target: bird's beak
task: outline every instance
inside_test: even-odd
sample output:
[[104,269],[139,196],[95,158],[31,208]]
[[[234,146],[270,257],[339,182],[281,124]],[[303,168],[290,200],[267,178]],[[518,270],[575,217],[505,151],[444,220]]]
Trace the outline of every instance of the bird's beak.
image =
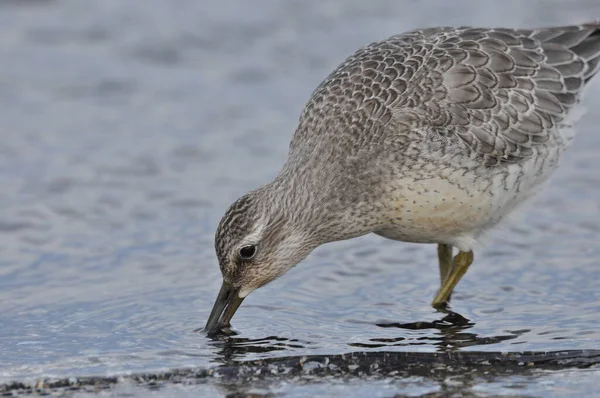
[[230,325],[230,321],[244,299],[244,298],[239,297],[240,288],[235,288],[230,284],[224,281],[223,282],[212,310],[205,327],[205,332],[209,334],[213,334],[217,332],[221,329]]

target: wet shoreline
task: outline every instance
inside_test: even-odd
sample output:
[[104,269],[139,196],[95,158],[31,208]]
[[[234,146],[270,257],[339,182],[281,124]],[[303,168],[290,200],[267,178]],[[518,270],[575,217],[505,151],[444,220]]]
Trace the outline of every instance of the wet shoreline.
[[195,384],[213,381],[232,385],[249,383],[255,381],[279,381],[287,379],[298,381],[304,378],[313,382],[319,378],[334,377],[349,378],[365,378],[369,377],[400,378],[419,376],[436,380],[456,375],[475,377],[482,376],[491,377],[529,375],[538,370],[560,370],[576,368],[583,369],[600,365],[600,350],[572,350],[549,352],[517,352],[511,353],[466,351],[431,353],[409,352],[354,352],[338,355],[290,356],[253,361],[235,361],[216,367],[205,369],[188,368],[156,373],[144,373],[114,376],[76,377],[57,379],[42,379],[30,382],[16,382],[0,385],[0,394],[27,394],[72,393],[78,391],[96,392],[109,389],[118,383],[132,383],[142,387],[153,389],[158,388],[164,383],[177,383]]

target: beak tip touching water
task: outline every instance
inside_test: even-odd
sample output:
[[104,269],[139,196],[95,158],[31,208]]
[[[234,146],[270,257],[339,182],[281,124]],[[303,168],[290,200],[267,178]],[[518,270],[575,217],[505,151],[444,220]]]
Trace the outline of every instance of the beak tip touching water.
[[239,289],[226,282],[224,280],[217,297],[210,315],[205,326],[204,331],[209,335],[213,335],[219,332],[222,328],[229,327],[232,318],[244,299],[239,296]]

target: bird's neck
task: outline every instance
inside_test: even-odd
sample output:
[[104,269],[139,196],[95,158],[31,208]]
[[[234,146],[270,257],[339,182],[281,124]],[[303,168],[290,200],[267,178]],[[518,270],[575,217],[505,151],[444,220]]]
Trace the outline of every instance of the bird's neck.
[[330,168],[319,170],[288,169],[284,168],[277,178],[265,187],[265,195],[268,199],[264,201],[269,207],[267,211],[277,213],[286,219],[288,223],[301,230],[321,243],[348,239],[374,232],[380,225],[380,217],[376,204],[362,193],[363,187],[347,178],[341,178],[346,174]]

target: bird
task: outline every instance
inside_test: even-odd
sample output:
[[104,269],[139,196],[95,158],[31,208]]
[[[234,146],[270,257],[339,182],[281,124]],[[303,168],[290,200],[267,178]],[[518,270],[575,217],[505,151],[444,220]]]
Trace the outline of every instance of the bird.
[[391,240],[437,245],[440,286],[431,306],[438,309],[447,308],[453,290],[475,260],[473,252],[483,236],[523,202],[535,195],[556,169],[563,154],[574,138],[574,125],[581,114],[582,91],[600,68],[600,21],[568,26],[521,29],[464,27],[435,27],[413,30],[365,46],[346,59],[314,91],[302,111],[283,166],[273,180],[241,196],[227,209],[215,232],[215,247],[223,282],[204,330],[210,334],[225,331],[241,303],[252,292],[281,276],[304,259],[312,250],[328,242],[345,240],[372,233]]

